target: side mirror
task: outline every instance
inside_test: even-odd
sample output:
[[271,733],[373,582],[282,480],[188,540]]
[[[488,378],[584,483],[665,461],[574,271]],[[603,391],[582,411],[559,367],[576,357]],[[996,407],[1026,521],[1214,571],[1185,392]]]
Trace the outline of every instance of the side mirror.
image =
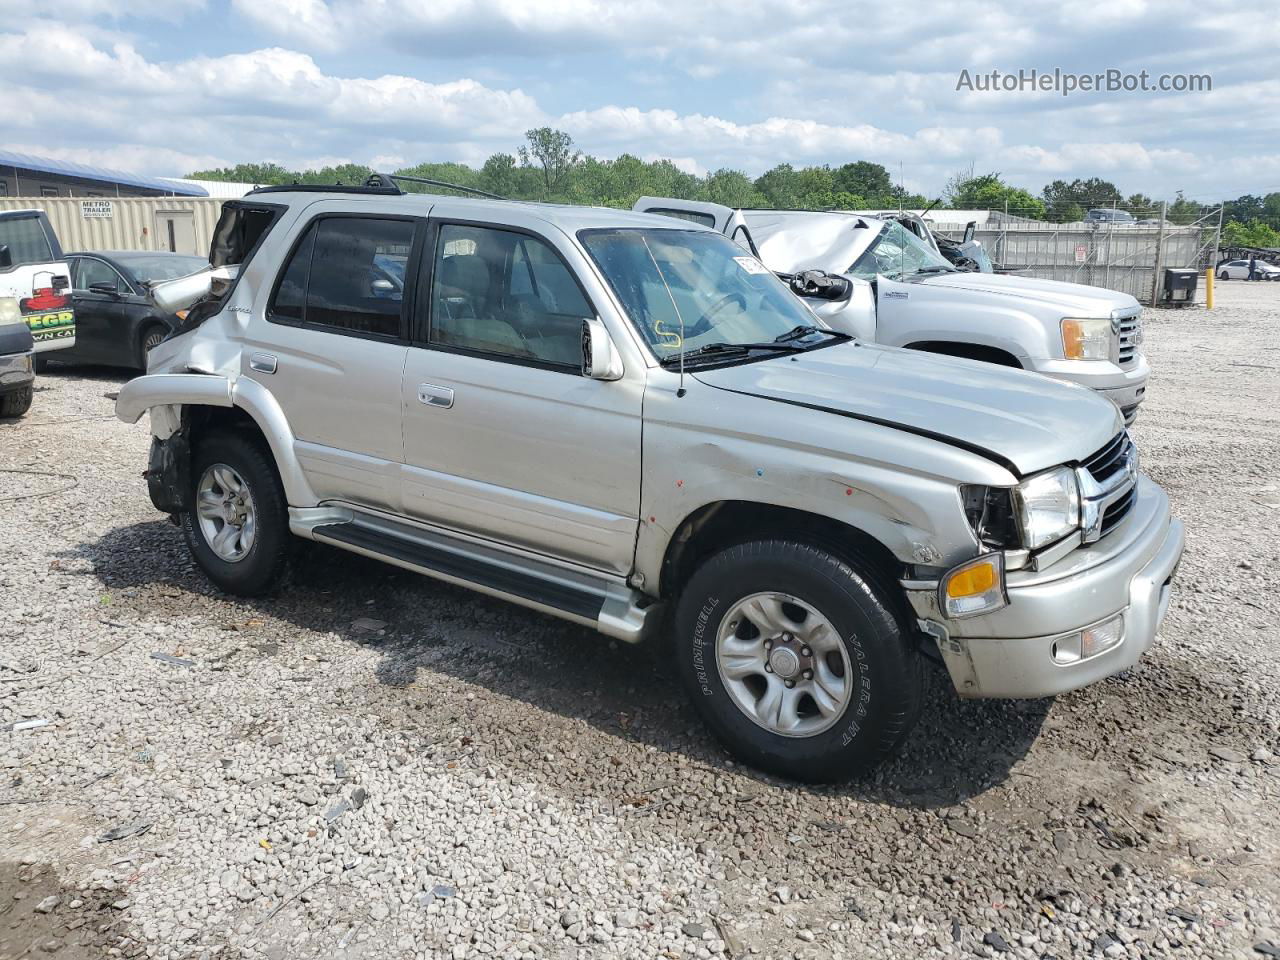
[[582,353],[583,359],[582,374],[588,378],[607,381],[618,380],[623,376],[623,363],[603,322],[596,318],[584,318],[582,325]]
[[8,268],[12,266],[12,256],[8,244],[0,244],[0,268]]
[[116,283],[108,281],[102,281],[90,284],[88,288],[89,292],[102,295],[116,296],[120,293]]
[[394,284],[389,280],[384,278],[373,279],[370,285],[372,290],[375,295],[389,294],[395,292],[396,288]]

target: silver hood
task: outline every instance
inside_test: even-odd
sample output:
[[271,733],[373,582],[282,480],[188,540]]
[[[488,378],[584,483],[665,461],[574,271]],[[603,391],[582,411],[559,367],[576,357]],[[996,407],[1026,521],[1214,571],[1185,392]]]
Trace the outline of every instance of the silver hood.
[[1024,475],[1060,464],[1081,460],[1100,449],[1123,428],[1117,407],[1091,390],[1026,372],[984,363],[895,348],[852,342],[799,354],[696,373],[696,379],[712,387],[893,426],[977,452]]
[[1109,317],[1114,310],[1140,312],[1140,305],[1131,295],[1103,288],[1066,282],[1005,274],[962,272],[929,275],[917,281],[932,287],[971,291],[1014,297],[1024,301],[1038,301],[1065,311],[1064,316],[1090,317]]

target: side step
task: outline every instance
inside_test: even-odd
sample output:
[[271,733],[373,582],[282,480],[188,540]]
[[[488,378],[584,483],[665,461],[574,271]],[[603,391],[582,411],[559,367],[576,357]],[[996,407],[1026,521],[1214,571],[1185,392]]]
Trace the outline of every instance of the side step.
[[531,608],[594,628],[607,635],[626,642],[640,642],[647,628],[657,621],[658,604],[619,581],[612,581],[473,541],[364,514],[348,514],[352,519],[337,519],[330,510],[321,512],[314,523],[308,523],[302,511],[292,511],[292,529],[304,536]]

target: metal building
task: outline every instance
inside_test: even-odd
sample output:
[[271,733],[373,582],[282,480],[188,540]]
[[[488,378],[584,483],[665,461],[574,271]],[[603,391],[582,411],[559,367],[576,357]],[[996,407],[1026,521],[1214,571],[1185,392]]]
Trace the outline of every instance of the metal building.
[[136,197],[208,197],[209,192],[197,184],[142,175],[67,161],[0,150],[0,197],[74,197],[81,198]]

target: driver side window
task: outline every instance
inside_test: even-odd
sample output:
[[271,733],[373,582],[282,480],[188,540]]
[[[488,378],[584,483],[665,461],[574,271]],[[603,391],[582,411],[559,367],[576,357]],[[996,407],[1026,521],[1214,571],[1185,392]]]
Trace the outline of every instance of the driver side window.
[[595,316],[568,267],[550,245],[531,235],[485,227],[444,223],[437,238],[431,282],[429,342],[443,347],[519,360],[550,368],[580,371],[582,363],[582,319]]
[[72,270],[72,285],[74,289],[87,292],[92,284],[106,283],[111,285],[113,289],[120,291],[120,279],[116,271],[104,262],[95,258],[81,257],[76,260],[75,266]]

